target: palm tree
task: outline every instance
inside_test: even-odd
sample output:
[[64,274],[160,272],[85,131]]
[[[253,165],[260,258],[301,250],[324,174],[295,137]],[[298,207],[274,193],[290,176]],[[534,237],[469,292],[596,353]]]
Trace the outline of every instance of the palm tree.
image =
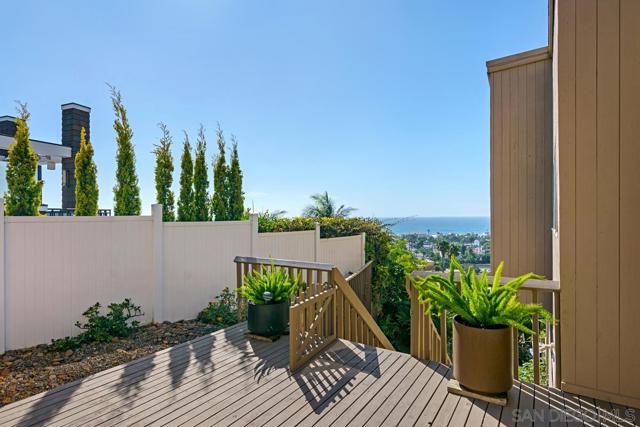
[[318,218],[327,217],[346,218],[356,209],[352,207],[347,207],[344,205],[337,206],[335,201],[329,197],[327,190],[323,193],[319,193],[311,195],[313,203],[304,208],[303,212],[303,216],[307,217]]
[[451,247],[450,243],[442,237],[438,237],[438,238],[435,243],[435,248],[439,251],[442,258],[446,259],[448,254],[449,254]]

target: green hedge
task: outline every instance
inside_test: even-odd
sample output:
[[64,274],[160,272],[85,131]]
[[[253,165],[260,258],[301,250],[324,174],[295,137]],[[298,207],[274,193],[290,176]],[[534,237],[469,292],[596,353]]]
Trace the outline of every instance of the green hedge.
[[259,216],[259,232],[279,232],[313,230],[316,222],[320,222],[321,238],[328,238],[349,236],[366,233],[365,255],[367,260],[373,260],[374,304],[376,295],[375,286],[383,280],[381,267],[385,265],[389,254],[389,246],[393,239],[393,234],[379,219],[373,218],[315,218],[297,217],[291,218]]

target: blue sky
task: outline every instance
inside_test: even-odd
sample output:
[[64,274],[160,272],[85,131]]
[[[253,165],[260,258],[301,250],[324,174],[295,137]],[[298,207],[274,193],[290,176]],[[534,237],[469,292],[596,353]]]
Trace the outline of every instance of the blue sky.
[[[210,162],[214,154],[216,122],[238,138],[247,205],[260,209],[285,209],[290,215],[299,214],[311,193],[327,190],[338,202],[359,208],[358,214],[369,216],[472,216],[489,214],[489,90],[484,61],[547,45],[547,0],[438,1],[261,1],[215,0],[66,1],[9,1],[1,7],[5,18],[0,28],[3,64],[0,74],[0,115],[16,113],[14,100],[27,101],[32,113],[31,132],[33,138],[59,142],[61,129],[60,103],[77,102],[92,107],[91,130],[99,176],[101,207],[111,207],[115,170],[115,141],[112,112],[105,81],[116,85],[122,92],[133,129],[144,212],[154,200],[152,148],[160,136],[157,122],[164,121],[174,133],[175,183],[176,191],[183,129],[194,138],[200,123],[207,129]],[[45,203],[60,206],[60,171],[46,173]]]

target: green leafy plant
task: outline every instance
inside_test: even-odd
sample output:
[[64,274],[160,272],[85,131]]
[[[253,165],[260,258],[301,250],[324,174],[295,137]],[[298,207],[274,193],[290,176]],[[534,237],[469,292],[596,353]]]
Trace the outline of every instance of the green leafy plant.
[[53,339],[48,349],[49,351],[60,352],[64,352],[71,349],[75,349],[80,347],[84,342],[81,334],[78,336],[71,336],[73,337],[68,336],[64,338],[60,339]]
[[113,126],[116,133],[117,150],[116,155],[116,184],[113,189],[114,193],[114,213],[117,216],[128,215],[140,215],[141,207],[140,191],[138,177],[136,171],[136,160],[133,141],[133,132],[129,124],[126,109],[123,103],[121,93],[113,86],[109,85],[111,92],[111,100],[115,114],[115,118]]
[[82,126],[80,137],[80,149],[75,158],[75,169],[76,189],[75,187],[76,202],[74,216],[95,216],[98,211],[98,207],[99,189],[97,181],[97,168],[93,159],[94,151],[92,145],[86,138],[86,130]]
[[227,287],[225,287],[220,295],[213,301],[209,302],[208,306],[199,313],[197,317],[198,321],[216,326],[217,327],[226,327],[237,323],[237,311],[236,294]]
[[194,165],[193,184],[193,213],[194,221],[207,221],[211,219],[210,215],[208,190],[209,184],[206,157],[206,140],[204,128],[201,124],[197,135],[196,152]]
[[[302,285],[301,276],[291,277],[285,269],[272,265],[270,269],[263,268],[251,272],[245,276],[243,285],[239,290],[240,295],[255,304],[266,304],[283,302],[288,300]],[[271,297],[269,300],[264,299],[267,291]]]
[[242,186],[243,175],[240,167],[238,149],[238,144],[236,138],[232,134],[231,138],[232,142],[232,146],[230,164],[228,170],[228,176],[227,183],[229,187],[228,192],[228,214],[229,220],[241,220],[245,212],[244,203],[244,194]]
[[112,303],[107,306],[107,314],[100,314],[101,304],[97,302],[86,310],[82,315],[87,319],[85,323],[78,321],[75,325],[84,331],[80,334],[76,336],[53,340],[49,350],[56,351],[63,351],[80,347],[83,343],[98,342],[109,342],[116,338],[123,338],[131,336],[139,327],[139,322],[131,319],[145,315],[141,312],[141,307],[134,304],[128,298],[120,303]]
[[[519,366],[519,379],[524,382],[530,383],[534,383],[534,367],[533,360],[529,360]],[[540,358],[540,383],[543,385],[548,385],[548,375],[546,363],[546,358]]]
[[[463,323],[471,327],[486,328],[492,328],[507,325],[529,334],[534,333],[527,325],[527,321],[531,319],[532,315],[537,314],[543,319],[551,320],[551,314],[538,304],[526,304],[518,301],[518,291],[528,279],[542,279],[542,277],[531,273],[519,276],[503,284],[500,283],[504,263],[500,263],[491,284],[485,269],[479,276],[472,267],[465,271],[455,256],[452,255],[448,277],[433,274],[423,278],[411,278],[419,292],[420,301],[430,304],[436,311],[447,310],[453,314],[459,316]],[[459,287],[455,280],[455,270],[459,272]]]
[[183,152],[181,158],[181,166],[179,199],[177,205],[177,221],[186,222],[194,220],[193,209],[193,177],[194,169],[191,151],[192,150],[186,130],[184,133]]
[[4,196],[6,201],[6,214],[17,216],[38,216],[41,203],[41,199],[43,182],[36,179],[38,156],[31,146],[29,132],[28,121],[30,117],[26,104],[19,104],[20,117],[16,119],[16,127],[15,142],[9,145],[8,152],[8,162],[6,171],[7,191]]
[[311,195],[312,203],[303,209],[303,216],[307,217],[318,218],[330,217],[341,218],[346,218],[357,208],[350,207],[343,205],[338,206],[336,202],[330,197],[327,191],[323,193],[319,193]]
[[108,342],[116,337],[121,338],[130,336],[139,326],[139,322],[131,319],[138,317],[143,316],[140,306],[134,305],[128,297],[123,302],[109,304],[105,315],[100,315],[100,310],[101,306],[98,302],[86,310],[82,315],[87,318],[86,323],[76,322],[76,326],[86,332],[82,333],[87,341],[104,342]]
[[174,166],[172,152],[171,154],[172,137],[168,128],[164,123],[159,123],[158,126],[163,134],[153,151],[156,159],[154,174],[155,174],[156,202],[163,205],[163,221],[170,222],[175,220],[175,197],[172,190]]
[[228,188],[229,168],[226,162],[226,143],[223,131],[219,123],[216,132],[218,151],[213,164],[213,194],[211,200],[211,216],[216,221],[225,221],[229,219],[228,208]]

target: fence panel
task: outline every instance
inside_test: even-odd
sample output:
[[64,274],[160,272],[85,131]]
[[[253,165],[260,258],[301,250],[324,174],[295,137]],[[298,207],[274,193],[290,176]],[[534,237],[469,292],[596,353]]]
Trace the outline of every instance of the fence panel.
[[250,252],[251,225],[249,221],[232,221],[228,222],[177,222],[164,224],[164,320],[174,321],[184,319],[191,319],[226,287],[233,289],[235,285],[235,267],[232,261],[237,254]]
[[319,252],[317,262],[334,264],[340,271],[343,275],[347,276],[357,271],[365,264],[364,251],[365,236],[362,233],[361,235],[333,238],[321,239],[319,243]]
[[80,331],[74,325],[86,308],[98,301],[103,305],[129,297],[145,311],[144,322],[152,319],[153,296],[152,277],[152,217],[97,217],[85,218],[63,217],[7,217],[5,223],[5,235],[6,349],[14,349],[48,342],[53,338],[74,335]]
[[262,233],[258,234],[257,247],[256,246],[257,253],[252,255],[259,257],[287,259],[293,260],[308,261],[312,262],[315,261],[315,231],[312,230],[308,231],[284,232],[278,232]]
[[358,297],[370,313],[372,313],[372,283],[373,261],[369,261],[356,272],[346,278],[347,281]]
[[325,257],[331,256],[344,271],[355,271],[359,269],[364,236],[319,240],[319,229],[308,231],[258,234],[257,215],[249,221],[217,222],[162,223],[160,206],[153,206],[153,216],[121,217],[5,217],[0,208],[0,267],[0,306],[0,354],[6,350],[47,343],[52,339],[80,333],[75,324],[90,305],[100,302],[103,306],[129,298],[145,312],[142,322],[191,319],[226,287],[235,288],[236,272],[233,261],[235,256],[260,254],[277,259],[287,258],[314,261],[321,255],[321,247]]

